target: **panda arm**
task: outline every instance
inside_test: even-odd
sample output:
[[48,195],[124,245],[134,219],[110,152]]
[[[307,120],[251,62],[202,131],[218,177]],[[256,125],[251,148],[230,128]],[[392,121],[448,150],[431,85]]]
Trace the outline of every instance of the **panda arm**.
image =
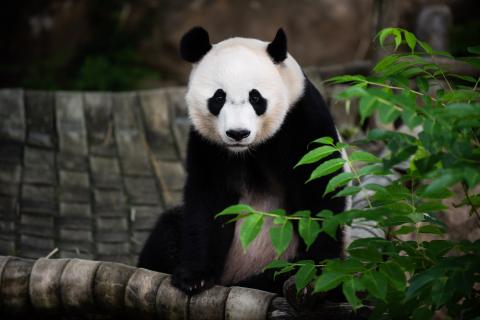
[[219,277],[223,269],[224,260],[233,235],[233,224],[226,224],[225,218],[215,218],[215,214],[238,201],[238,196],[228,186],[222,171],[222,166],[216,154],[215,148],[194,133],[190,135],[188,150],[187,165],[188,178],[184,189],[184,214],[182,236],[182,247],[179,266],[174,274],[173,284],[188,294],[194,293],[212,286]]

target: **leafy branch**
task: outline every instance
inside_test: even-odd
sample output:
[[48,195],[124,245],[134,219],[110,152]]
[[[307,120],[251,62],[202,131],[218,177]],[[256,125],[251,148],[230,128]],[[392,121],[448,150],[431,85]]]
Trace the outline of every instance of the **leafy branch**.
[[[474,193],[480,182],[480,78],[448,72],[437,62],[439,57],[457,60],[446,52],[437,52],[406,30],[398,28],[386,28],[376,36],[381,46],[387,46],[389,38],[395,51],[405,46],[407,53],[396,52],[386,56],[377,63],[370,76],[346,75],[329,79],[327,83],[350,85],[336,97],[350,106],[357,104],[362,123],[377,113],[381,123],[390,124],[399,120],[410,130],[397,131],[372,128],[367,135],[366,142],[383,142],[388,152],[382,159],[356,147],[356,143],[335,143],[331,137],[322,137],[312,142],[316,146],[302,157],[295,167],[311,164],[317,164],[305,183],[327,176],[331,176],[324,193],[317,196],[349,197],[361,194],[368,206],[336,213],[326,210],[319,212],[301,211],[289,214],[282,210],[262,212],[245,205],[235,205],[224,210],[219,215],[233,215],[232,222],[243,219],[240,234],[242,244],[246,250],[261,230],[265,219],[273,219],[269,234],[278,258],[264,268],[275,269],[277,275],[289,272],[295,273],[297,291],[309,285],[314,287],[313,293],[325,292],[340,286],[347,301],[356,309],[366,305],[374,306],[372,318],[420,319],[431,318],[436,310],[445,308],[452,318],[477,319],[480,312],[480,292],[473,286],[480,281],[480,241],[448,241],[444,236],[449,229],[438,214],[448,209],[445,200],[452,200],[454,187],[461,185],[464,197],[459,206],[467,206],[479,222],[480,195]],[[288,247],[295,231],[309,248],[323,231],[334,239],[338,229],[346,226],[359,227],[359,221],[368,221],[370,227],[382,230],[389,238],[374,237],[357,239],[351,242],[343,259],[283,261],[280,256]],[[474,56],[457,59],[480,70],[480,46],[468,48]],[[408,170],[392,179],[394,169],[400,164]],[[385,182],[365,183],[365,177],[375,181],[375,176],[382,177]],[[426,233],[436,238],[426,242],[420,237]],[[350,154],[346,160],[338,155],[345,152]],[[344,172],[337,172],[344,167],[349,168]]]

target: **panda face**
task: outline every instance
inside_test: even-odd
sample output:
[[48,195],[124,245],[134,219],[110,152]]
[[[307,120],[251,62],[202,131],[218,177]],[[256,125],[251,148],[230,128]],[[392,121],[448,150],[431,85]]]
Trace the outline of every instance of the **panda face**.
[[190,117],[194,127],[202,136],[225,147],[232,152],[243,152],[267,140],[274,135],[281,126],[290,107],[300,96],[303,90],[303,74],[297,63],[289,56],[280,64],[276,63],[267,52],[268,43],[254,39],[232,38],[221,42],[210,48],[193,67],[190,77],[186,99],[188,105]]

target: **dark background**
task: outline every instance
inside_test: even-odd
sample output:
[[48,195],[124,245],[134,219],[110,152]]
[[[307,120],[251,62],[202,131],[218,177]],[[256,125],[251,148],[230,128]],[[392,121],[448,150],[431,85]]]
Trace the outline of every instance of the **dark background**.
[[[301,0],[294,1],[280,0],[196,0],[192,1],[174,0],[2,0],[0,7],[0,87],[19,87],[36,89],[110,90],[114,91],[147,88],[186,83],[189,66],[178,58],[177,46],[181,35],[192,26],[203,25],[209,32],[213,43],[232,36],[243,36],[271,40],[279,26],[285,29],[289,38],[289,50],[302,66],[327,66],[355,61],[372,59],[375,51],[373,38],[378,28],[378,14],[375,8],[382,2],[394,7],[391,14],[384,20],[384,25],[399,26],[414,31],[418,30],[419,16],[425,6],[444,5],[449,17],[442,22],[448,27],[443,46],[457,56],[464,54],[466,46],[480,44],[480,20],[477,0]],[[438,34],[436,25],[429,22],[429,26]]]

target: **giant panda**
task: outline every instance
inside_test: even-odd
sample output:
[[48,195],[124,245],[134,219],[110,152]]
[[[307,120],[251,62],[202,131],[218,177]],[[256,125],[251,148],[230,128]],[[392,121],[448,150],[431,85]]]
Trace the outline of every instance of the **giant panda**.
[[[258,210],[267,211],[282,208],[291,213],[301,210],[309,210],[314,213],[327,209],[337,212],[344,211],[346,199],[322,196],[330,176],[305,183],[316,164],[302,166],[294,169],[295,165],[308,150],[310,142],[319,137],[329,136],[338,141],[338,135],[332,118],[321,95],[308,79],[297,62],[287,51],[287,39],[283,30],[279,29],[271,43],[255,39],[234,37],[212,45],[206,30],[196,26],[181,38],[180,49],[182,58],[192,64],[186,99],[192,126],[189,134],[186,164],[187,177],[184,189],[183,206],[172,209],[162,214],[141,252],[138,265],[144,268],[172,274],[172,284],[190,296],[217,284],[243,286],[281,293],[282,279],[274,279],[272,272],[263,272],[263,267],[276,257],[268,233],[268,227],[272,222],[265,223],[259,235],[245,253],[239,240],[240,220],[235,223],[228,223],[228,217],[213,217],[228,206],[240,203],[247,204]],[[316,261],[340,256],[342,252],[342,235],[339,230],[336,240],[322,233],[308,250],[296,233],[288,248],[281,257],[288,260],[299,259],[312,259]]]

